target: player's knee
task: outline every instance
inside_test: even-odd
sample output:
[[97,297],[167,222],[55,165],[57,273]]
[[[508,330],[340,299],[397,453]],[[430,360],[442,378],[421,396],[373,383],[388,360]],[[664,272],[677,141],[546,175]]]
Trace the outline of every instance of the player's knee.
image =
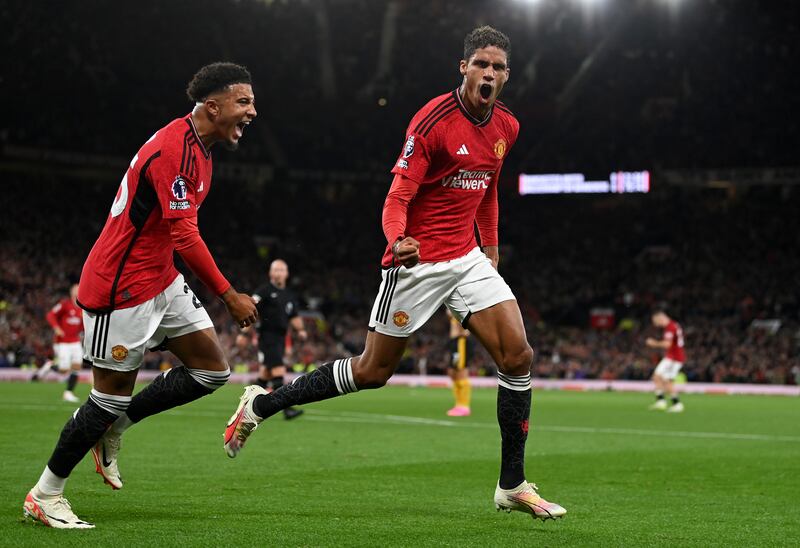
[[530,371],[533,362],[534,352],[532,347],[526,343],[516,351],[504,353],[502,357],[502,363],[498,364],[499,369],[506,374],[518,376],[527,375]]
[[378,364],[372,363],[362,358],[359,360],[353,360],[353,377],[358,389],[373,389],[385,386],[391,376],[392,367],[382,367]]

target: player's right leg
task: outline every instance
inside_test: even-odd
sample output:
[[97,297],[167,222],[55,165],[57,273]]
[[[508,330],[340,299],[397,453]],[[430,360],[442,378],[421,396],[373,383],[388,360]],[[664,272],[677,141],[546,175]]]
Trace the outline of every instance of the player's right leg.
[[88,399],[71,417],[63,428],[54,451],[37,483],[29,492],[23,506],[24,515],[51,527],[60,528],[93,528],[93,524],[81,520],[75,515],[63,493],[67,479],[74,468],[103,435],[109,427],[129,407],[137,370],[123,372],[104,369],[95,367],[94,372],[94,386]]
[[667,410],[668,413],[679,413],[684,411],[684,404],[680,401],[674,381],[678,374],[682,366],[682,363],[673,361],[673,368],[670,372],[670,378],[664,381],[664,387],[666,392],[670,394],[671,400],[670,406]]
[[256,386],[247,387],[236,410],[229,421],[224,436],[224,448],[229,457],[236,457],[251,434],[263,420],[287,408],[328,399],[364,389],[378,388],[384,386],[393,373],[405,350],[407,338],[390,336],[375,332],[368,332],[365,349],[361,356],[338,360],[324,364],[309,374],[304,375],[268,394],[263,388]]

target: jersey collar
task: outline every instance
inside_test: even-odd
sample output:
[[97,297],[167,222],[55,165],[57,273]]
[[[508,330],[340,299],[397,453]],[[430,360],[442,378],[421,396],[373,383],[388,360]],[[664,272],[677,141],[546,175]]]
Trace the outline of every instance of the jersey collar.
[[474,125],[478,127],[486,126],[490,121],[492,117],[494,109],[494,104],[486,116],[483,120],[478,119],[469,112],[464,105],[459,92],[459,88],[457,88],[453,91],[453,95],[462,114]]
[[191,112],[186,118],[188,124],[193,132],[194,136],[206,159],[210,157],[210,152],[205,147],[197,131],[193,121]]

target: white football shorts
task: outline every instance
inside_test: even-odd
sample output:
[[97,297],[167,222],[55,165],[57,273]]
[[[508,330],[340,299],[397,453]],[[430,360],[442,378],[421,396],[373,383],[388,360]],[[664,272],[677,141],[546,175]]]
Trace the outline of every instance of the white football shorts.
[[675,379],[683,365],[683,363],[667,358],[663,358],[658,364],[654,372],[654,374],[658,375],[663,378],[671,381]]
[[85,333],[82,358],[97,367],[121,371],[133,371],[141,366],[145,351],[159,347],[168,338],[175,338],[214,326],[207,312],[185,282],[183,275],[179,274],[165,290],[150,300],[133,307],[115,310],[109,313],[97,314],[83,311],[83,317]]
[[477,246],[465,256],[444,262],[418,264],[411,268],[401,266],[383,270],[379,291],[370,316],[369,329],[389,336],[407,337],[423,326],[444,303],[461,323],[465,324],[470,315],[507,300],[515,300],[514,294],[483,252]]
[[74,342],[70,343],[54,343],[54,353],[57,360],[57,366],[60,371],[67,371],[71,369],[72,364],[81,364],[83,359],[83,347],[81,342]]

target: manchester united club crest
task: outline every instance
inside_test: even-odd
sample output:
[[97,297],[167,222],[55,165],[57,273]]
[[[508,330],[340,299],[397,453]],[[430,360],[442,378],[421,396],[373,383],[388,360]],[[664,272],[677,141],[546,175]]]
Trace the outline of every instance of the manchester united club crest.
[[495,154],[498,159],[503,159],[506,153],[507,149],[507,142],[501,137],[494,145],[493,149]]
[[125,346],[117,345],[112,348],[111,353],[112,358],[118,362],[123,362],[128,355],[129,351]]
[[409,316],[406,312],[402,311],[398,311],[393,314],[393,321],[396,326],[402,328],[406,326],[409,322]]

